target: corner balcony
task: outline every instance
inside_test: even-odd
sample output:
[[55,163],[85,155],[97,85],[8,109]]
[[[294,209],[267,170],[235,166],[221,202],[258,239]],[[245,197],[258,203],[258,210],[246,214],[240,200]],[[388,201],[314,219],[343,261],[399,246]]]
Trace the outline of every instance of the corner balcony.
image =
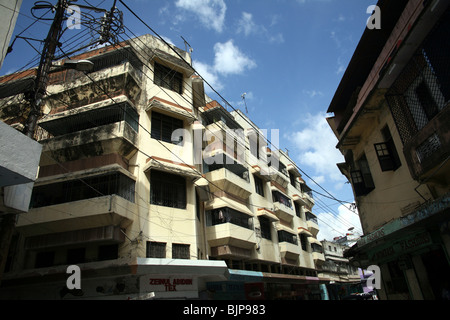
[[205,177],[208,181],[212,182],[209,186],[212,193],[217,191],[219,192],[223,190],[229,193],[242,199],[248,199],[252,192],[248,174],[248,170],[245,166],[238,164],[215,164],[207,166],[209,172],[205,173]]
[[50,157],[62,163],[79,159],[115,153],[120,155],[129,160],[137,151],[138,137],[137,133],[125,120],[120,122],[112,123],[97,127],[66,134],[45,140],[41,141],[43,145],[43,153],[49,153]]
[[278,239],[279,245],[280,255],[282,259],[291,260],[296,260],[299,256],[301,252],[301,248],[298,244],[298,238],[296,234],[294,234],[292,230],[288,230],[281,225],[277,225],[278,233]]
[[241,248],[245,249],[249,249],[253,248],[256,244],[256,237],[254,231],[231,223],[225,223],[217,225],[211,226],[206,228],[206,233],[208,242],[211,247],[215,247],[227,245]]
[[314,237],[318,234],[319,230],[318,221],[316,216],[308,210],[305,210],[306,222],[308,230],[312,233]]
[[19,218],[17,226],[26,236],[32,236],[46,233],[50,230],[61,232],[65,232],[83,229],[87,227],[94,228],[114,225],[125,228],[131,224],[134,220],[137,208],[135,204],[117,195],[108,195],[100,197],[81,200],[40,207],[31,209],[25,218]]
[[275,202],[273,203],[274,207],[274,212],[279,219],[286,221],[291,222],[295,215],[295,211],[293,208],[286,205],[280,202]]
[[290,182],[290,179],[286,171],[286,174],[272,167],[268,167],[268,176],[270,180],[275,182],[282,186],[284,188],[286,188]]

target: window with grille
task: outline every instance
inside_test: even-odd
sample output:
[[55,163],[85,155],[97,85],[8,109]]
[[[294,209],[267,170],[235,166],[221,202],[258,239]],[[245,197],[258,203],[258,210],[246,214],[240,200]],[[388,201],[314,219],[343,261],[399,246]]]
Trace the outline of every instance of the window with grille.
[[290,199],[281,193],[282,192],[275,191],[272,192],[273,202],[277,202],[281,203],[290,208],[292,208],[292,206],[291,199]]
[[179,129],[183,129],[183,120],[177,119],[157,112],[153,111],[151,121],[151,138],[178,145],[182,144],[182,137],[176,137],[181,140],[172,140],[172,135],[175,130]]
[[146,257],[149,258],[166,258],[166,243],[159,242],[155,242],[147,241],[146,248]]
[[225,223],[229,223],[245,228],[249,229],[253,229],[253,222],[252,217],[248,215],[233,209],[226,207],[212,210],[206,212],[206,226],[212,226],[217,225]]
[[278,241],[281,242],[287,242],[296,245],[298,245],[298,240],[297,236],[286,231],[282,230],[281,230],[279,231],[278,232]]
[[186,181],[184,177],[163,172],[162,171],[152,170],[150,174],[150,179],[151,183],[150,188],[150,200],[151,204],[162,206],[182,209],[186,209]]
[[183,74],[172,69],[155,62],[154,67],[154,83],[159,86],[176,92],[182,95],[183,81]]
[[107,174],[89,177],[52,184],[35,187],[32,194],[31,207],[35,208],[76,201],[105,196],[108,195],[117,195],[129,201],[134,203],[135,199],[135,181],[120,173],[116,172]]
[[172,258],[175,259],[190,259],[190,245],[182,244],[172,244]]

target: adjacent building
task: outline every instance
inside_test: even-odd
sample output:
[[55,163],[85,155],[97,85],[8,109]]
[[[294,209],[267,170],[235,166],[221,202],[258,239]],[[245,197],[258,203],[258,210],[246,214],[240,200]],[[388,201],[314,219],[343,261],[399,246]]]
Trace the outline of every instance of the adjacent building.
[[351,182],[364,234],[345,254],[357,266],[364,268],[373,265],[381,268],[381,288],[378,292],[381,299],[440,299],[443,289],[448,289],[450,273],[449,261],[450,247],[449,221],[450,215],[450,139],[449,131],[450,99],[450,49],[449,44],[450,16],[449,3],[445,1],[378,1],[381,14],[381,29],[366,29],[359,43],[327,112],[335,114],[327,119],[339,141],[337,146],[345,158],[345,163],[337,164],[341,171]]
[[[94,63],[94,69],[85,73],[71,69],[55,68],[51,74],[35,138],[42,146],[38,177],[34,185],[29,213],[19,217],[9,254],[11,259],[0,290],[1,298],[87,299],[161,299],[178,298],[201,299],[319,299],[319,284],[328,281],[317,274],[325,260],[321,244],[316,238],[318,231],[317,217],[313,213],[314,200],[295,163],[283,152],[271,148],[260,129],[239,111],[231,112],[205,94],[202,80],[192,67],[190,54],[149,35],[144,36],[72,57],[77,60],[87,59]],[[0,78],[0,118],[11,127],[20,129],[29,110],[25,99],[36,72],[32,69]],[[68,265],[78,265],[81,270],[81,288],[70,290],[66,284]]]

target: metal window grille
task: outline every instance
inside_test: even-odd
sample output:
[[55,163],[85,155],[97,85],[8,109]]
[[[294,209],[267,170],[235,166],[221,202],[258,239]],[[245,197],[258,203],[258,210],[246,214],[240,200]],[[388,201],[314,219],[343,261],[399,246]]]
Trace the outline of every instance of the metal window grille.
[[273,202],[277,202],[281,203],[290,208],[292,208],[292,204],[291,199],[290,199],[281,193],[277,191],[274,191],[272,192]]
[[147,241],[146,252],[146,257],[149,258],[166,258],[166,243],[159,242],[155,242]]
[[175,259],[190,259],[190,245],[182,244],[172,244],[172,258]]
[[248,229],[253,230],[253,218],[248,215],[227,207],[219,208],[220,209],[211,210],[206,213],[207,221],[206,220],[207,226],[212,226],[221,224],[226,223],[230,223]]
[[176,92],[182,95],[182,90],[183,74],[167,67],[155,62],[154,69],[154,83],[159,86]]
[[173,132],[178,129],[183,129],[183,120],[177,119],[154,111],[152,112],[151,127],[151,138],[155,139],[174,144],[179,144],[183,141],[173,141],[172,136]]
[[286,231],[282,230],[281,230],[279,231],[278,232],[278,241],[281,242],[287,242],[296,245],[298,245],[298,240],[297,236]]
[[162,206],[182,209],[186,209],[186,182],[185,178],[180,176],[167,173],[155,170],[152,170],[151,175],[150,198],[150,202],[153,204]]
[[111,195],[115,194],[129,201],[134,203],[135,199],[135,181],[124,175],[119,173],[112,173],[102,175],[67,181],[64,182],[35,187],[32,194],[31,207],[35,208],[76,201]]
[[447,106],[450,100],[450,61],[448,53],[450,50],[449,38],[450,22],[450,10],[447,10],[441,20],[432,31],[386,94],[386,98],[401,138],[404,145],[408,143],[415,135],[422,128],[441,110]]
[[434,133],[419,146],[417,147],[416,151],[419,162],[421,163],[429,157],[436,151],[441,147],[441,143],[437,134],[435,133]]

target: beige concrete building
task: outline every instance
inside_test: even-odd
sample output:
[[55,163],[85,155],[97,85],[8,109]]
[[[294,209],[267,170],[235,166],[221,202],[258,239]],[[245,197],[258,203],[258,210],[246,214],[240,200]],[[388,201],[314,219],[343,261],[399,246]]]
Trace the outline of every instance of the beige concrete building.
[[[43,148],[29,213],[19,218],[10,254],[12,258],[0,291],[1,298],[92,299],[182,298],[203,299],[299,298],[320,299],[319,284],[328,280],[318,277],[318,271],[324,261],[321,244],[315,237],[319,230],[316,216],[312,213],[314,201],[294,162],[284,153],[268,149],[266,139],[252,139],[263,132],[239,111],[231,113],[204,93],[203,82],[192,68],[190,54],[148,35],[89,52],[72,58],[91,60],[95,69],[86,74],[73,70],[56,70],[51,75],[36,136]],[[28,71],[0,78],[0,116],[5,123],[20,129],[28,109],[24,99],[35,70]],[[81,289],[69,290],[66,283],[68,265],[78,265],[81,270]]]
[[335,114],[327,120],[340,141],[337,146],[345,157],[346,162],[337,165],[351,182],[359,212],[364,235],[346,254],[357,265],[364,268],[373,265],[381,268],[380,299],[441,299],[443,290],[448,289],[450,241],[448,229],[449,216],[450,155],[449,130],[449,48],[447,37],[450,22],[448,2],[444,1],[379,1],[378,5],[382,14],[382,25],[380,30],[366,29],[331,103],[328,112]]

